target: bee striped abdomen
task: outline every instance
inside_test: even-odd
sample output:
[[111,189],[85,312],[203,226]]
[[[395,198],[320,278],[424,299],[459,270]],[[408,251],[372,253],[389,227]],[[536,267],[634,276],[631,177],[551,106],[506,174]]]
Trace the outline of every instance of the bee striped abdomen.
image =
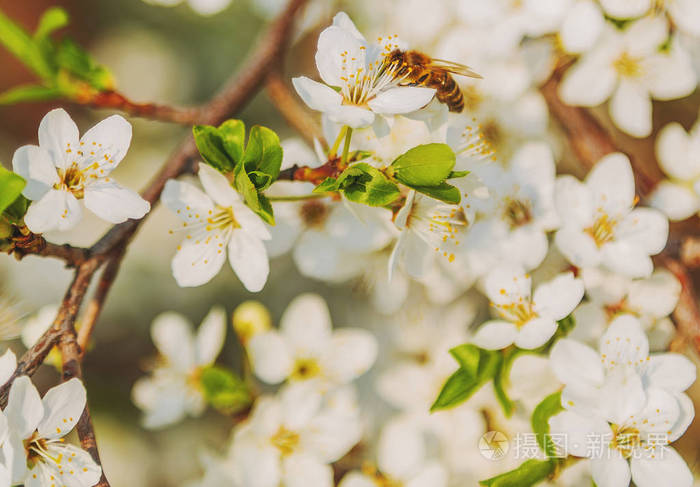
[[464,102],[463,95],[458,85],[452,76],[446,73],[446,80],[442,87],[438,89],[436,95],[439,101],[446,104],[451,112],[461,112],[464,107]]

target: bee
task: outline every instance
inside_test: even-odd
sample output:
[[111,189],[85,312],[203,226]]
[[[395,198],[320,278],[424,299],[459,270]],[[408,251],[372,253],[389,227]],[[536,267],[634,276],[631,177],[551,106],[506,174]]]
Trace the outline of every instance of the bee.
[[424,86],[436,89],[436,97],[442,103],[446,104],[451,112],[461,112],[464,107],[463,95],[458,85],[452,76],[454,74],[475,78],[483,78],[468,67],[458,63],[432,58],[427,55],[415,50],[406,51],[395,49],[387,55],[386,64],[394,68],[394,79],[402,79],[403,84],[414,86]]

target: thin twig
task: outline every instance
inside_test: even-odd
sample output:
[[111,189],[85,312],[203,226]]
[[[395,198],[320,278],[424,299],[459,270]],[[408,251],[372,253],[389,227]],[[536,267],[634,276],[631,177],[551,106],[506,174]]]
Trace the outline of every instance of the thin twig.
[[151,103],[141,103],[133,102],[124,95],[115,91],[105,91],[96,93],[88,98],[75,100],[78,103],[87,105],[93,108],[104,109],[115,109],[132,116],[186,125],[192,125],[197,124],[202,114],[203,108],[199,107],[185,108],[178,108],[166,105],[162,105]]

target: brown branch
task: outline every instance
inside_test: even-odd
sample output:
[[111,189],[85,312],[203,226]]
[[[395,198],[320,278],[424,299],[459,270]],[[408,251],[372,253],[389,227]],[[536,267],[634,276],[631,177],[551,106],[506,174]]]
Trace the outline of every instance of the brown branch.
[[72,246],[68,244],[58,245],[46,241],[42,235],[32,233],[25,227],[15,227],[14,235],[9,239],[10,243],[10,247],[6,251],[20,260],[27,255],[36,255],[46,257],[54,257],[63,260],[68,267],[77,267],[86,261],[90,255],[87,249]]
[[[590,170],[602,156],[612,152],[624,152],[606,130],[585,108],[566,105],[559,98],[557,93],[565,67],[560,67],[540,89],[552,114],[564,131],[573,150],[584,167]],[[675,237],[670,239],[663,253],[655,257],[655,261],[665,267],[681,281],[682,289],[678,305],[674,311],[673,317],[680,336],[694,345],[696,351],[700,354],[700,310],[691,278],[685,266],[672,256],[678,246]],[[649,166],[658,166],[652,155],[646,154],[643,160],[638,154],[630,157],[635,176],[637,193],[643,199],[649,194],[658,181],[650,173]]]
[[115,91],[105,91],[95,93],[87,98],[74,100],[76,103],[87,105],[93,108],[104,109],[115,109],[123,112],[131,116],[144,118],[186,125],[192,125],[197,124],[202,114],[203,108],[199,107],[185,108],[178,108],[170,106],[151,103],[139,103],[131,101],[127,97],[120,93]]
[[300,103],[297,96],[291,91],[278,70],[274,70],[269,73],[266,79],[265,85],[266,93],[269,99],[291,127],[313,148],[314,139],[318,139],[325,148],[327,144],[323,137],[319,124]]

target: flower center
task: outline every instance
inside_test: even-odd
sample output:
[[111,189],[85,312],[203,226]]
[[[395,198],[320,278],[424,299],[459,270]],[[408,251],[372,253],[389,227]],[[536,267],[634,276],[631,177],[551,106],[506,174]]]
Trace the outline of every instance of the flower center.
[[483,123],[481,127],[481,131],[484,137],[486,143],[488,143],[490,147],[499,147],[503,140],[503,132],[500,126],[496,120],[490,119]]
[[318,362],[315,358],[298,358],[295,363],[291,375],[291,379],[296,380],[308,380],[321,374],[321,368]]
[[620,76],[631,78],[640,76],[643,72],[641,64],[641,59],[633,57],[625,51],[613,62],[613,66]]
[[379,471],[376,467],[368,463],[362,465],[361,471],[365,475],[370,478],[376,487],[403,487],[403,482],[397,479],[392,478],[384,473]]
[[407,218],[406,227],[410,228],[415,231],[418,235],[438,252],[442,251],[443,256],[447,258],[449,262],[453,262],[455,258],[454,253],[443,249],[446,244],[459,245],[460,241],[458,240],[459,232],[467,226],[468,222],[466,216],[461,208],[445,205],[439,205],[428,212],[422,212],[418,207],[419,205],[414,203],[413,207]]
[[321,227],[324,223],[329,213],[329,207],[324,203],[317,200],[308,200],[301,205],[300,212],[302,220],[307,227]]
[[280,426],[278,431],[270,440],[273,446],[280,450],[281,454],[285,456],[291,455],[299,444],[300,438],[298,434],[285,428],[284,426]]
[[583,230],[592,237],[599,248],[603,246],[604,244],[613,240],[614,238],[614,230],[618,221],[610,217],[605,213],[604,213],[599,216],[591,227],[590,227]]
[[632,455],[635,448],[640,447],[642,443],[639,430],[635,428],[627,426],[619,426],[612,423],[611,428],[613,437],[610,443],[610,447],[619,450],[624,458],[628,458]]
[[64,441],[61,439],[51,441],[40,437],[39,436],[38,432],[34,432],[30,438],[24,441],[25,454],[27,459],[27,467],[31,469],[39,462],[52,462],[60,466],[62,460],[62,456],[60,453],[56,458],[49,453],[48,448],[49,443]]
[[73,163],[66,169],[58,169],[59,181],[54,187],[56,189],[64,189],[70,192],[78,199],[84,198],[84,185],[86,178],[85,173],[79,169],[77,163]]
[[482,131],[482,126],[478,125],[476,131],[471,125],[465,127],[465,130],[461,133],[459,145],[454,152],[458,155],[462,155],[478,159],[490,158],[495,161],[495,151],[490,143]]
[[[529,299],[527,300],[520,298],[518,302],[516,302],[505,304],[492,304],[503,318],[513,323],[518,327],[521,327],[534,318],[538,317],[538,315],[534,310],[534,305]],[[500,291],[505,292],[505,289]]]
[[532,213],[530,201],[523,201],[516,199],[507,198],[503,214],[504,218],[510,225],[512,229],[522,226],[532,221]]

